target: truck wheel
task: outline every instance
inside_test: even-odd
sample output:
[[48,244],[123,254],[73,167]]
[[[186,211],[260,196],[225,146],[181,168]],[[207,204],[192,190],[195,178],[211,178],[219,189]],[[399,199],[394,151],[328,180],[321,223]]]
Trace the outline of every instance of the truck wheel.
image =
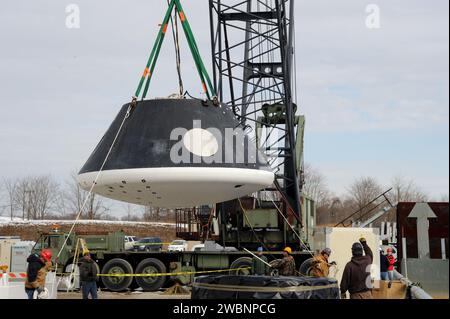
[[309,258],[302,263],[299,268],[299,272],[301,276],[311,276],[312,266],[312,264],[313,258]]
[[[115,258],[110,260],[104,265],[102,270],[102,274],[114,274],[118,275],[125,274],[133,274],[133,269],[129,262],[123,259],[119,258]],[[105,288],[115,292],[126,290],[132,282],[133,278],[132,276],[126,276],[122,277],[118,276],[102,276],[101,278]]]
[[[245,268],[247,269],[234,270],[230,271],[230,275],[249,275],[253,272],[251,271],[252,263],[252,259],[249,257],[241,257],[232,262],[230,269],[232,269]],[[250,267],[250,269],[249,269],[246,267]]]
[[[166,273],[166,267],[160,260],[153,258],[148,258],[141,261],[138,265],[136,269],[136,274],[149,274]],[[145,291],[156,291],[162,287],[166,280],[166,276],[151,276],[147,277],[143,276],[137,276],[136,279],[137,284]]]

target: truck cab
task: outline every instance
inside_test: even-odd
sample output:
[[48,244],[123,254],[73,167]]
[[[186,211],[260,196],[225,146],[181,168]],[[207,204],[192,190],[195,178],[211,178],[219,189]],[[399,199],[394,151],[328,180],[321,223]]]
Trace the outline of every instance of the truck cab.
[[[77,247],[78,238],[83,238],[94,258],[103,258],[104,253],[123,253],[125,250],[125,236],[123,232],[119,232],[95,234],[84,234],[79,232],[69,235],[60,231],[56,228],[51,231],[46,233],[40,233],[32,252],[39,252],[43,249],[50,249],[55,261],[57,257],[58,268],[62,267],[63,268],[71,263]],[[81,250],[81,245],[77,248]],[[58,255],[61,249],[61,252],[59,256]],[[64,269],[60,269],[59,270],[64,271]]]
[[48,233],[41,233],[34,246],[32,250],[33,253],[38,253],[44,249],[49,249],[52,251],[53,261],[57,257],[64,242],[67,239],[66,245],[58,258],[58,264],[63,265],[67,262],[71,254],[70,253],[72,249],[72,245],[74,240],[74,236],[70,236],[70,237],[66,234],[53,231]]

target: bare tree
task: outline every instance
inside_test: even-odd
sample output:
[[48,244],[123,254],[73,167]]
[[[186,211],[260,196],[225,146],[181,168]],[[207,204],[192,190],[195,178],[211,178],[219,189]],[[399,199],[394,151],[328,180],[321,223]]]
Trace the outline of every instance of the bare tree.
[[[77,181],[75,173],[72,173],[70,180],[66,182],[65,201],[65,205],[69,214],[75,217],[81,212],[81,216],[87,219],[101,219],[104,214],[109,210],[105,203],[104,199],[102,197],[92,193],[88,199],[89,193],[81,188]],[[82,207],[86,200],[87,200],[86,204]]]
[[335,223],[337,214],[341,211],[342,203],[339,197],[330,197],[326,204],[324,204],[320,206],[316,206],[316,221],[317,225],[328,225],[333,224]]
[[4,179],[3,182],[4,188],[6,192],[8,203],[9,204],[5,206],[8,207],[9,213],[11,220],[13,219],[15,210],[15,195],[17,188],[17,181],[10,179]]
[[[333,226],[341,222],[355,212],[355,203],[353,199],[349,198],[342,197],[336,196],[330,196],[330,199],[321,207],[317,207],[317,225],[324,225]],[[344,224],[348,224],[347,220]]]
[[159,221],[160,217],[161,209],[157,207],[152,207],[146,206],[145,205],[144,210],[142,217],[142,220],[146,222],[157,221]]
[[152,207],[146,206],[143,208],[142,220],[146,222],[152,221],[153,217],[152,211]]
[[[126,215],[121,218],[122,221],[140,221],[146,218],[151,219],[153,215],[153,211],[148,207],[144,207],[137,205],[127,203],[123,205]],[[148,216],[144,214],[148,211]],[[138,216],[141,215],[143,216]]]
[[319,207],[324,206],[328,202],[330,195],[329,191],[326,184],[326,179],[324,175],[320,173],[317,169],[313,168],[310,164],[304,164],[304,180],[303,191],[306,195],[310,197],[316,202],[316,206]]
[[42,176],[32,179],[31,183],[30,204],[30,208],[34,214],[34,219],[45,219],[54,207],[58,196],[59,189],[59,185],[49,176]]
[[110,210],[105,211],[103,214],[102,214],[100,218],[98,218],[98,219],[110,221],[118,221],[119,219],[119,218],[107,212],[108,211]]
[[4,194],[4,188],[2,184],[0,187],[0,216],[2,216],[4,211],[9,208],[10,205],[6,205],[5,203]]
[[359,218],[371,209],[372,205],[367,206],[369,202],[375,198],[382,193],[382,188],[374,178],[370,177],[360,177],[353,182],[350,186],[348,190],[349,194],[349,198],[353,201],[355,208],[360,211],[358,215],[354,218]]
[[405,179],[404,177],[399,175],[393,178],[391,182],[392,188],[393,188],[389,195],[394,204],[398,202],[422,202],[428,200],[428,196],[421,190],[419,188],[414,182],[415,181]]
[[121,220],[128,221],[130,221],[132,216],[134,216],[133,212],[133,208],[132,204],[128,203],[124,204],[124,206],[126,214],[126,216],[122,217]]
[[58,196],[59,186],[48,174],[47,176],[27,177],[18,181],[14,197],[15,202],[18,207],[21,207],[23,217],[26,215],[28,219],[45,219],[47,216],[55,206],[55,203]]
[[91,193],[90,197],[87,204],[87,211],[86,218],[91,220],[98,219],[102,219],[102,216],[106,214],[109,210],[104,204],[103,198],[93,193]]
[[122,221],[126,221],[137,222],[142,220],[142,218],[137,215],[133,214],[129,214],[131,215],[122,216],[120,220]]
[[16,181],[16,187],[14,195],[14,199],[16,207],[21,210],[22,214],[22,219],[31,219],[29,205],[30,205],[31,183],[32,177],[24,177]]
[[66,199],[66,191],[62,188],[58,193],[55,202],[54,212],[53,217],[56,219],[72,219],[73,215],[71,211],[68,206],[68,202]]
[[81,213],[82,217],[87,215],[87,205],[83,206],[83,205],[86,200],[88,193],[81,188],[76,179],[76,173],[72,173],[70,178],[65,184],[65,189],[63,199],[64,197],[64,204],[67,208],[68,214],[73,218],[75,218],[79,212],[83,209]]

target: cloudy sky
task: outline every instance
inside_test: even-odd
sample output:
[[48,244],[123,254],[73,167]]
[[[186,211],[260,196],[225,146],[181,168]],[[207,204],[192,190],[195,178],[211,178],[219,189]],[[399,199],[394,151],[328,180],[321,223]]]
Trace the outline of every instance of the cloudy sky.
[[[426,192],[437,199],[449,192],[449,93],[448,0],[401,0],[393,1],[327,0],[296,0],[296,27],[297,75],[300,110],[307,116],[305,160],[321,171],[327,178],[329,189],[338,194],[344,193],[349,183],[359,176],[372,176],[387,187],[392,176],[400,175],[413,180]],[[0,177],[17,177],[50,173],[61,182],[83,165],[122,104],[128,102],[136,87],[165,10],[165,0],[104,1],[18,0],[3,2],[0,16]],[[206,63],[210,65],[209,25],[207,0],[190,0],[183,3]],[[150,97],[165,96],[177,90],[173,50],[170,39],[163,49],[152,84]],[[183,53],[183,72],[187,89],[195,95],[201,93],[194,68],[186,49]],[[380,29],[371,29],[366,27],[366,6],[372,3],[380,8]],[[68,28],[66,8],[71,3],[78,5],[80,12],[80,28]]]

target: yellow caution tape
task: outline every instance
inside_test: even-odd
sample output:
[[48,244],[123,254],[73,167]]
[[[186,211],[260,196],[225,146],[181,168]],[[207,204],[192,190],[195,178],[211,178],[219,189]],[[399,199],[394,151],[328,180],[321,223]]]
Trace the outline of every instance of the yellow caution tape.
[[164,273],[142,274],[99,274],[96,276],[103,277],[148,277],[169,276],[174,276],[191,275],[200,274],[215,273],[226,272],[243,270],[247,269],[251,269],[251,267],[240,267],[242,268],[228,269],[216,270],[204,271],[200,271],[180,272]]

